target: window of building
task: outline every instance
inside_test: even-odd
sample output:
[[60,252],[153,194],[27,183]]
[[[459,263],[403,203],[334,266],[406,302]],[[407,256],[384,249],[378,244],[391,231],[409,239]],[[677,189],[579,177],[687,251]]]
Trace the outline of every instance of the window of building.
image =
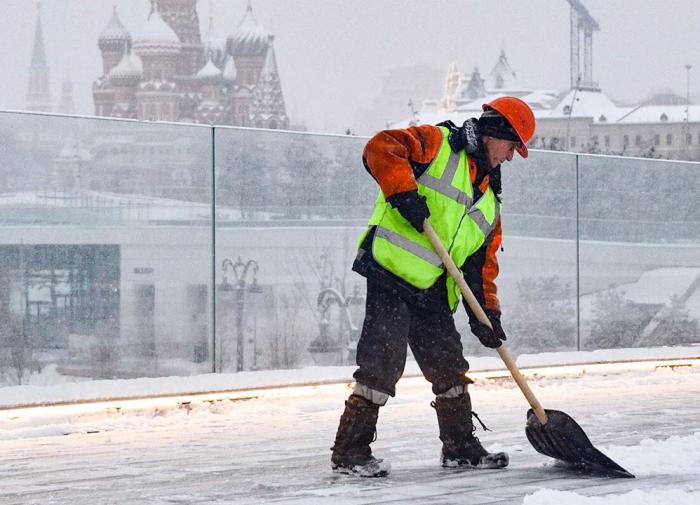
[[629,145],[629,137],[628,135],[624,135],[623,138],[623,146],[625,146],[625,147]]
[[668,145],[672,145],[673,141],[673,138],[672,134],[667,134],[666,137],[666,144]]
[[635,138],[635,144],[636,146],[640,146],[641,144],[641,135],[636,135]]
[[686,137],[686,142],[688,145],[692,144],[692,134],[687,134]]
[[568,146],[572,149],[576,148],[576,137],[574,136],[572,136],[570,140],[570,145]]
[[149,103],[145,105],[145,119],[151,121],[155,121],[156,119],[156,111],[155,104],[151,103]]
[[654,134],[654,145],[659,145],[660,143],[660,135],[658,134]]
[[604,138],[604,143],[605,147],[610,147],[610,137],[609,135],[605,135]]
[[598,136],[593,136],[591,139],[591,144],[595,146],[596,145],[598,145],[599,141]]

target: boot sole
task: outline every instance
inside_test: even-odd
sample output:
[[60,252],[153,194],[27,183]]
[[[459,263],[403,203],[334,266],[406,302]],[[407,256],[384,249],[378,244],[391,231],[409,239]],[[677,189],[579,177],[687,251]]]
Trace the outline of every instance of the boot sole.
[[367,478],[376,478],[389,476],[390,470],[390,463],[382,463],[375,469],[371,469],[357,465],[350,468],[343,466],[332,464],[332,471],[337,474],[354,475]]
[[507,467],[509,463],[509,459],[507,458],[500,458],[496,460],[488,462],[481,461],[475,465],[467,460],[449,459],[442,459],[442,467],[447,468],[461,468],[484,469],[499,469]]

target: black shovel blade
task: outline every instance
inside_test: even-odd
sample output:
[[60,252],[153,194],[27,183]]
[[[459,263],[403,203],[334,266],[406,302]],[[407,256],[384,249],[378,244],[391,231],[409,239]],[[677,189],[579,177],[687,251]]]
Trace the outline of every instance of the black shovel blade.
[[533,447],[540,453],[576,466],[582,469],[614,477],[634,478],[635,476],[623,468],[593,446],[581,427],[569,416],[561,411],[553,410],[545,410],[548,420],[543,426],[531,408],[527,414],[526,435]]

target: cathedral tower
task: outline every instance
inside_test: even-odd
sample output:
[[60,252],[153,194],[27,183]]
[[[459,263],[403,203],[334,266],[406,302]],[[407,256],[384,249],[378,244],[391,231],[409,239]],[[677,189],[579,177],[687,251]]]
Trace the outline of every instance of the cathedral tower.
[[28,91],[26,98],[26,109],[32,111],[50,112],[52,107],[51,102],[49,72],[46,56],[40,12],[40,4],[37,4],[37,19],[31,61],[29,71]]
[[199,18],[196,8],[197,0],[157,0],[157,9],[164,21],[171,27],[178,37],[181,43],[181,56],[177,70],[176,76],[193,76],[201,69],[205,62],[202,45]]
[[64,114],[75,114],[75,106],[73,96],[73,84],[69,74],[67,72],[61,84],[61,95],[59,105],[58,112]]
[[250,127],[254,110],[254,90],[260,79],[272,38],[272,34],[257,22],[253,14],[251,1],[249,0],[244,17],[236,29],[227,39],[227,53],[232,56],[236,66],[237,92],[230,96],[230,105],[232,124]]
[[254,98],[254,109],[252,117],[252,122],[255,127],[274,129],[287,129],[289,126],[289,120],[286,114],[286,110],[275,55],[273,43],[273,38],[271,35],[265,63],[262,69],[258,83],[255,89]]
[[103,65],[103,75],[106,76],[121,60],[127,48],[132,42],[131,36],[122,23],[118,16],[116,4],[113,7],[112,16],[100,35],[98,39],[98,46],[102,55]]
[[181,49],[181,44],[177,35],[173,30],[162,18],[158,10],[154,9],[150,15],[143,32],[135,38],[134,51],[140,58],[142,62],[143,79],[140,83],[136,92],[137,110],[137,118],[145,120],[176,121],[180,118],[179,108],[180,94],[174,79],[177,71],[177,66]]

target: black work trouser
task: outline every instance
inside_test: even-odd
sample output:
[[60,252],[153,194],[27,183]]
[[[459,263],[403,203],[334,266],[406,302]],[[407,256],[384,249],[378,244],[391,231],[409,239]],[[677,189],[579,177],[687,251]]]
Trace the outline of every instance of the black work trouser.
[[395,291],[368,278],[367,287],[366,312],[361,335],[357,348],[357,369],[354,374],[355,381],[394,397],[396,383],[404,372],[408,343],[424,376],[432,385],[434,394],[440,394],[455,386],[470,382],[465,375],[470,366],[464,357],[460,336],[455,327],[453,316],[447,307],[441,312],[430,311],[402,300]]

